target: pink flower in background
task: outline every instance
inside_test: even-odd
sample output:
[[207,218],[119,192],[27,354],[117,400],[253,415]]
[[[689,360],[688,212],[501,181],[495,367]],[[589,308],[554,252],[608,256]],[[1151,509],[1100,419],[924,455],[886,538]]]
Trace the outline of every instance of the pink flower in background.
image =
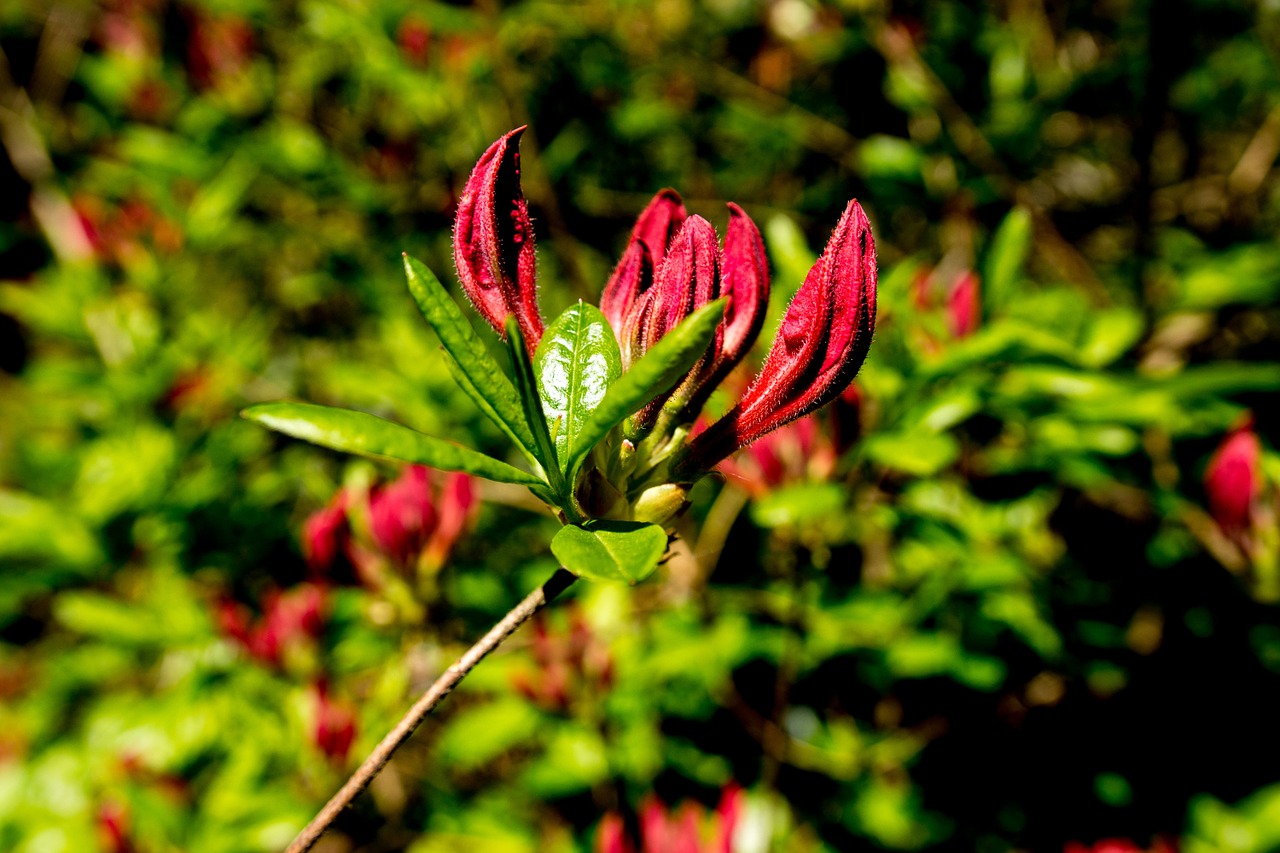
[[134,853],[136,849],[130,834],[130,821],[128,812],[122,804],[114,800],[108,800],[101,805],[97,814],[97,831],[101,849],[107,853]]
[[350,532],[347,514],[350,501],[350,493],[345,489],[339,489],[327,506],[309,516],[304,525],[303,540],[303,551],[309,566],[316,571],[322,571],[333,564],[340,550],[345,547],[345,541]]
[[1119,838],[1099,840],[1090,846],[1079,842],[1068,842],[1064,848],[1064,853],[1176,853],[1176,849],[1172,844],[1161,838],[1157,838],[1150,847],[1144,847],[1129,839]]
[[261,615],[255,620],[246,607],[229,599],[220,602],[217,609],[217,621],[223,634],[237,641],[250,655],[264,663],[277,666],[283,663],[287,650],[316,642],[323,632],[327,603],[324,589],[316,584],[304,583],[284,593],[272,590],[263,597]]
[[1242,538],[1251,528],[1254,516],[1255,503],[1262,491],[1261,461],[1261,444],[1253,428],[1252,416],[1246,422],[1229,433],[1212,457],[1205,471],[1205,484],[1210,512],[1224,532],[1236,539]]
[[[641,807],[639,817],[640,828],[639,853],[731,853],[734,833],[739,825],[746,795],[738,785],[731,783],[724,788],[717,808],[708,815],[698,803],[688,802],[673,810],[668,808],[655,798],[648,799]],[[607,814],[597,830],[595,853],[635,853],[637,848],[626,834],[624,821],[617,814]]]
[[[372,583],[379,573],[373,563],[382,560],[404,571],[420,565],[434,571],[445,564],[454,546],[466,531],[476,503],[471,478],[461,473],[440,474],[422,466],[406,466],[398,480],[375,486],[365,493],[341,488],[326,506],[312,514],[304,524],[302,546],[309,565],[314,572],[326,572],[334,568],[340,555],[345,555],[363,581]],[[353,516],[362,522],[353,525]]]
[[357,733],[356,713],[349,705],[335,700],[331,696],[327,682],[322,680],[315,683],[312,688],[314,703],[314,717],[311,731],[312,743],[335,765],[344,765]]
[[955,338],[967,337],[977,330],[981,317],[980,289],[978,276],[972,270],[966,270],[953,282],[947,297],[947,311],[950,331]]
[[428,60],[432,34],[429,26],[421,19],[411,16],[407,16],[399,24],[396,34],[396,41],[403,56],[412,63],[423,66]]

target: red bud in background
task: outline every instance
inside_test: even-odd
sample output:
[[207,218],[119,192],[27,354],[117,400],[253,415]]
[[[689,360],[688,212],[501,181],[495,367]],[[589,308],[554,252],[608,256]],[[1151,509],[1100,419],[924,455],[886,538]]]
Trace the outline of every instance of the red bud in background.
[[315,700],[315,714],[312,730],[312,743],[332,762],[339,765],[344,764],[357,732],[355,712],[346,704],[337,702],[330,697],[327,684],[323,680],[314,684],[313,693]]
[[544,328],[537,303],[534,234],[526,202],[521,191],[518,141],[525,128],[521,127],[510,132],[491,145],[479,160],[466,184],[457,209],[454,236],[454,258],[462,287],[477,310],[501,336],[507,314],[514,314],[531,355],[541,338]]
[[973,271],[965,271],[954,282],[948,295],[947,310],[950,329],[954,338],[966,338],[977,330],[981,317],[980,290],[978,277]]
[[1237,537],[1242,536],[1252,526],[1254,505],[1262,490],[1261,465],[1261,443],[1253,430],[1251,416],[1247,422],[1230,433],[1211,458],[1205,473],[1205,485],[1211,514],[1225,533]]
[[312,571],[324,571],[331,567],[349,532],[347,514],[350,497],[346,489],[340,489],[327,506],[308,517],[304,525],[303,540],[303,552]]

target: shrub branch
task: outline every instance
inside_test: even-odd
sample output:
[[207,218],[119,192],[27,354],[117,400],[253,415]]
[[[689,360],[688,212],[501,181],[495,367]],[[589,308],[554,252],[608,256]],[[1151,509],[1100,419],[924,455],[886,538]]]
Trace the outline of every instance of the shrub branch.
[[554,599],[578,578],[564,569],[558,569],[555,574],[518,604],[440,676],[369,755],[341,788],[325,805],[316,816],[296,837],[285,853],[304,853],[310,849],[341,813],[370,783],[428,715],[480,661],[505,641],[517,628]]

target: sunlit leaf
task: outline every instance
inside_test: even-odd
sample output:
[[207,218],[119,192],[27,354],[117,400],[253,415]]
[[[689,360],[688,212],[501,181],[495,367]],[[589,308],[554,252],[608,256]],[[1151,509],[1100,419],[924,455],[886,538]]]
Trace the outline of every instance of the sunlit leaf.
[[535,438],[526,421],[518,394],[505,373],[493,358],[460,309],[431,270],[420,262],[405,254],[404,259],[408,287],[424,317],[436,332],[451,362],[451,367],[460,387],[477,405],[520,449],[532,461],[538,461]]
[[583,427],[603,401],[610,386],[621,374],[621,357],[615,336],[602,312],[594,306],[579,302],[569,308],[548,326],[535,355],[533,367],[548,429],[553,439],[562,474],[572,483],[572,461],[583,457],[602,436],[581,435]]
[[459,471],[492,480],[536,487],[547,485],[541,479],[494,458],[418,432],[409,428],[366,413],[311,404],[280,402],[255,405],[244,410],[242,415],[273,430],[323,446],[340,451],[425,465],[444,471]]
[[667,535],[660,525],[618,521],[591,521],[582,526],[569,525],[562,528],[552,540],[550,547],[554,555],[566,569],[583,578],[605,581],[619,581],[634,584],[644,579],[655,570],[667,548]]

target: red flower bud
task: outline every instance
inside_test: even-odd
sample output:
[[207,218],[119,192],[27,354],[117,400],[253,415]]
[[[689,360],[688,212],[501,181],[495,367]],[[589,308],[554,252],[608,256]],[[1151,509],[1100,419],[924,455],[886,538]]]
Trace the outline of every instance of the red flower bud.
[[977,329],[981,316],[979,281],[975,273],[971,271],[965,271],[954,282],[948,296],[947,310],[951,334],[956,338],[967,337]]
[[[631,359],[636,360],[694,311],[720,296],[720,273],[718,240],[713,226],[701,216],[692,216],[680,227],[658,271],[655,283],[642,299],[641,319],[632,330],[629,352]],[[677,390],[650,401],[634,418],[636,431],[642,435],[651,428],[667,399],[681,392]],[[718,329],[712,346],[702,361],[690,371],[690,382],[706,370],[708,359],[712,359],[722,346],[724,332],[723,323]]]
[[369,517],[370,531],[378,548],[393,560],[402,565],[410,564],[416,560],[436,527],[437,515],[427,468],[414,465],[406,468],[399,479],[374,491],[369,500]]
[[541,338],[544,328],[537,304],[534,232],[520,184],[518,141],[525,128],[521,127],[510,132],[491,145],[477,163],[460,198],[455,221],[454,254],[458,275],[464,290],[479,313],[502,335],[506,315],[514,314],[531,355]]
[[629,337],[625,332],[629,315],[639,296],[649,289],[666,253],[673,236],[687,218],[687,213],[677,192],[671,189],[664,189],[657,194],[641,214],[632,232],[630,243],[602,293],[600,306],[625,352]]
[[308,517],[304,525],[303,542],[303,551],[309,565],[313,571],[322,571],[330,568],[349,534],[349,525],[347,519],[349,496],[345,489],[340,489],[327,506]]
[[595,849],[595,853],[634,853],[635,849],[625,830],[625,824],[621,816],[615,813],[608,813],[602,820],[597,831]]
[[1211,514],[1225,533],[1234,536],[1243,535],[1252,526],[1254,505],[1262,490],[1261,469],[1261,445],[1257,435],[1253,432],[1251,419],[1230,433],[1211,458],[1205,473],[1205,485]]
[[831,401],[845,389],[860,367],[868,351],[875,322],[877,273],[875,250],[869,222],[857,201],[851,201],[822,254],[790,305],[765,364],[739,403],[726,415],[694,439],[673,470],[678,477],[695,477],[699,471],[707,470],[735,450]]
[[312,730],[312,742],[334,764],[344,764],[357,732],[355,712],[349,706],[334,701],[329,695],[328,686],[323,680],[314,685],[313,692],[315,699],[315,714]]

